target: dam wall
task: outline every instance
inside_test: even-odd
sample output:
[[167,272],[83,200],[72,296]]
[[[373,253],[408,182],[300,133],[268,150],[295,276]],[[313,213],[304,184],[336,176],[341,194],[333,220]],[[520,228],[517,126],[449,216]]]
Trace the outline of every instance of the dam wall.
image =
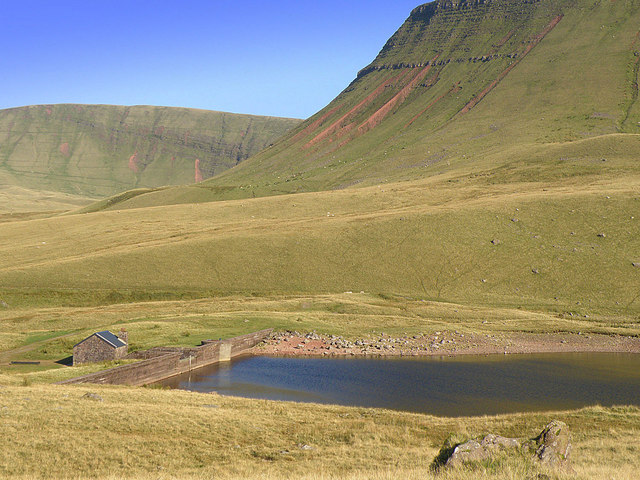
[[139,362],[120,366],[60,382],[58,384],[72,384],[87,383],[140,386],[155,382],[213,364],[229,361],[233,358],[243,354],[269,336],[273,330],[268,329],[224,340],[207,340],[200,346],[191,348],[171,347],[157,347],[141,352],[133,352],[126,358],[133,359],[140,359]]

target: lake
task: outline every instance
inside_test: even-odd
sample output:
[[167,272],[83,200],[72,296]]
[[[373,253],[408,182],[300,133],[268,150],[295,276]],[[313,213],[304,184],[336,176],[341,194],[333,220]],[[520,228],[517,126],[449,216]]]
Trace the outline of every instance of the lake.
[[640,405],[640,355],[596,353],[505,355],[406,358],[312,358],[242,357],[229,363],[207,367],[158,383],[166,387],[252,398],[383,408],[445,416],[461,416],[569,409],[592,405]]

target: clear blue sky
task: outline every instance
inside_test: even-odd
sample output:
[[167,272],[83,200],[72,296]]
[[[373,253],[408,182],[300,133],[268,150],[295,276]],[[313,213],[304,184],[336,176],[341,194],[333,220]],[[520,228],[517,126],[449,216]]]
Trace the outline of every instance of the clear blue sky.
[[244,113],[305,118],[322,108],[353,80],[358,70],[373,60],[386,41],[422,1],[418,0],[263,0],[172,0],[0,0],[0,108],[35,104],[64,103],[144,104],[188,107]]

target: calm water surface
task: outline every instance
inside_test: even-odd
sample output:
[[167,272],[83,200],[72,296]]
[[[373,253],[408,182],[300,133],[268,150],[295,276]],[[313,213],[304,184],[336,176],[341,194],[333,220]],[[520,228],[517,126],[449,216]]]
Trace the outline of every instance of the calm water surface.
[[412,359],[346,358],[302,358],[244,357],[223,365],[208,367],[160,382],[165,387],[253,398],[375,407],[448,416],[461,416],[577,408],[590,405],[640,405],[640,355],[624,354],[540,354],[536,355],[502,355],[446,357]]

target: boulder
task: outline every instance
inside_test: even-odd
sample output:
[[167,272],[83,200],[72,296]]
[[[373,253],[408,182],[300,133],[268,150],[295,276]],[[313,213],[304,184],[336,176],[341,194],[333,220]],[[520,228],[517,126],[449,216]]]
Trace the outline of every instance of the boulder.
[[521,445],[517,439],[504,437],[492,434],[488,434],[481,441],[471,440],[457,446],[445,464],[448,467],[452,467],[466,463],[485,460],[490,458],[497,453],[506,450],[519,448]]
[[484,448],[495,451],[515,448],[519,448],[521,445],[518,439],[499,436],[497,435],[490,434],[485,436],[481,443]]
[[455,449],[444,465],[447,467],[453,467],[461,465],[468,462],[479,461],[489,458],[490,454],[481,445],[477,440],[470,440],[459,445]]
[[571,435],[568,426],[563,422],[555,420],[546,426],[535,440],[535,456],[542,464],[552,467],[567,467],[569,463],[569,459],[572,448]]

